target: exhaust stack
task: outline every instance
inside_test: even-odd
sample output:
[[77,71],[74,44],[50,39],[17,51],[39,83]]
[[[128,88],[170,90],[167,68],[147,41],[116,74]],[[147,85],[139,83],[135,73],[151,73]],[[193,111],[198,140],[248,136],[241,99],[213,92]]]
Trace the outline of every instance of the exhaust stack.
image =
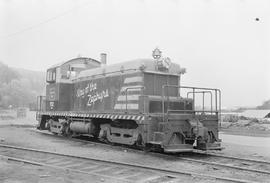
[[101,64],[106,65],[107,61],[107,54],[105,53],[101,53],[100,56],[100,60]]

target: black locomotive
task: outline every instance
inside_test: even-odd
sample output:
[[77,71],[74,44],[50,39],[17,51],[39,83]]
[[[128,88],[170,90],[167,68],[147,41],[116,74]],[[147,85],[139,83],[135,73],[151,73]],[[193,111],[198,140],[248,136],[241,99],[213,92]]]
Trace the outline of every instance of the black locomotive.
[[211,149],[220,149],[220,141],[218,137],[218,130],[220,114],[221,93],[219,89],[189,87],[180,85],[180,76],[186,71],[177,64],[171,62],[169,58],[162,58],[160,52],[157,48],[153,53],[154,59],[139,59],[112,65],[106,65],[106,55],[102,54],[101,61],[82,57],[73,59],[54,66],[47,70],[47,76],[46,97],[38,96],[38,105],[37,118],[39,122],[38,127],[39,130],[48,130],[53,133],[67,136],[85,134],[107,142],[146,147],[160,148],[166,152],[180,152],[191,151],[195,148],[204,150]]

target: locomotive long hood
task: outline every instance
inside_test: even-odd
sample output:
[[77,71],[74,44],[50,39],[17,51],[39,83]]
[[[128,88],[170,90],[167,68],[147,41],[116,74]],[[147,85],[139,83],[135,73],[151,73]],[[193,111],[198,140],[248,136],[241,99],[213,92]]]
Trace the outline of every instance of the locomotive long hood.
[[138,59],[129,61],[126,62],[109,65],[104,65],[100,67],[83,71],[72,81],[81,80],[85,78],[97,76],[107,74],[113,75],[115,74],[119,74],[119,72],[123,72],[127,71],[131,72],[140,70],[144,72],[155,72],[173,75],[179,75],[181,71],[179,64],[171,63],[167,71],[162,72],[157,69],[157,61],[153,59]]

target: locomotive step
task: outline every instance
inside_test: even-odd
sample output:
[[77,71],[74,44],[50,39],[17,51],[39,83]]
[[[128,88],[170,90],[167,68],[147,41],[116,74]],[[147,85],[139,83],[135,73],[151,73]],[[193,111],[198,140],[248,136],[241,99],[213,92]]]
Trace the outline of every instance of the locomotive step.
[[189,144],[177,144],[173,145],[175,144],[171,145],[171,144],[167,146],[164,146],[164,152],[174,153],[177,152],[191,152],[195,149],[193,149],[193,145]]
[[200,144],[196,145],[199,146],[197,148],[201,150],[221,150],[225,148],[223,147],[221,147],[221,143],[219,142],[213,142],[215,143],[210,143]]
[[162,145],[162,141],[151,141],[148,143],[155,145]]

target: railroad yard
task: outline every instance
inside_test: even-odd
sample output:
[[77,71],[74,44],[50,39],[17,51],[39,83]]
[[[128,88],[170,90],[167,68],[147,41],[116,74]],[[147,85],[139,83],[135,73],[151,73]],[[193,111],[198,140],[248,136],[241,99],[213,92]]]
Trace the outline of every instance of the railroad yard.
[[12,1],[0,1],[1,12],[0,21],[4,28],[0,32],[0,183],[191,183],[195,182],[204,183],[270,183],[270,61],[270,38],[269,34],[270,24],[270,0],[220,1],[159,1],[143,0],[123,1],[119,0],[101,1],[92,0],[24,1]]
[[[1,119],[0,134],[0,182],[103,182],[269,182],[270,174],[270,161],[269,148],[265,147],[261,147],[257,144],[239,145],[237,143],[223,142],[222,145],[225,149],[221,151],[208,151],[207,155],[200,151],[194,151],[194,153],[170,154],[165,154],[140,151],[136,149],[115,145],[110,145],[82,139],[70,139],[59,136],[54,136],[47,132],[40,132],[35,129],[35,125],[34,112],[29,112],[25,118]],[[232,137],[222,133],[223,139],[234,138],[236,142],[237,135]],[[234,157],[242,158],[240,160]]]

